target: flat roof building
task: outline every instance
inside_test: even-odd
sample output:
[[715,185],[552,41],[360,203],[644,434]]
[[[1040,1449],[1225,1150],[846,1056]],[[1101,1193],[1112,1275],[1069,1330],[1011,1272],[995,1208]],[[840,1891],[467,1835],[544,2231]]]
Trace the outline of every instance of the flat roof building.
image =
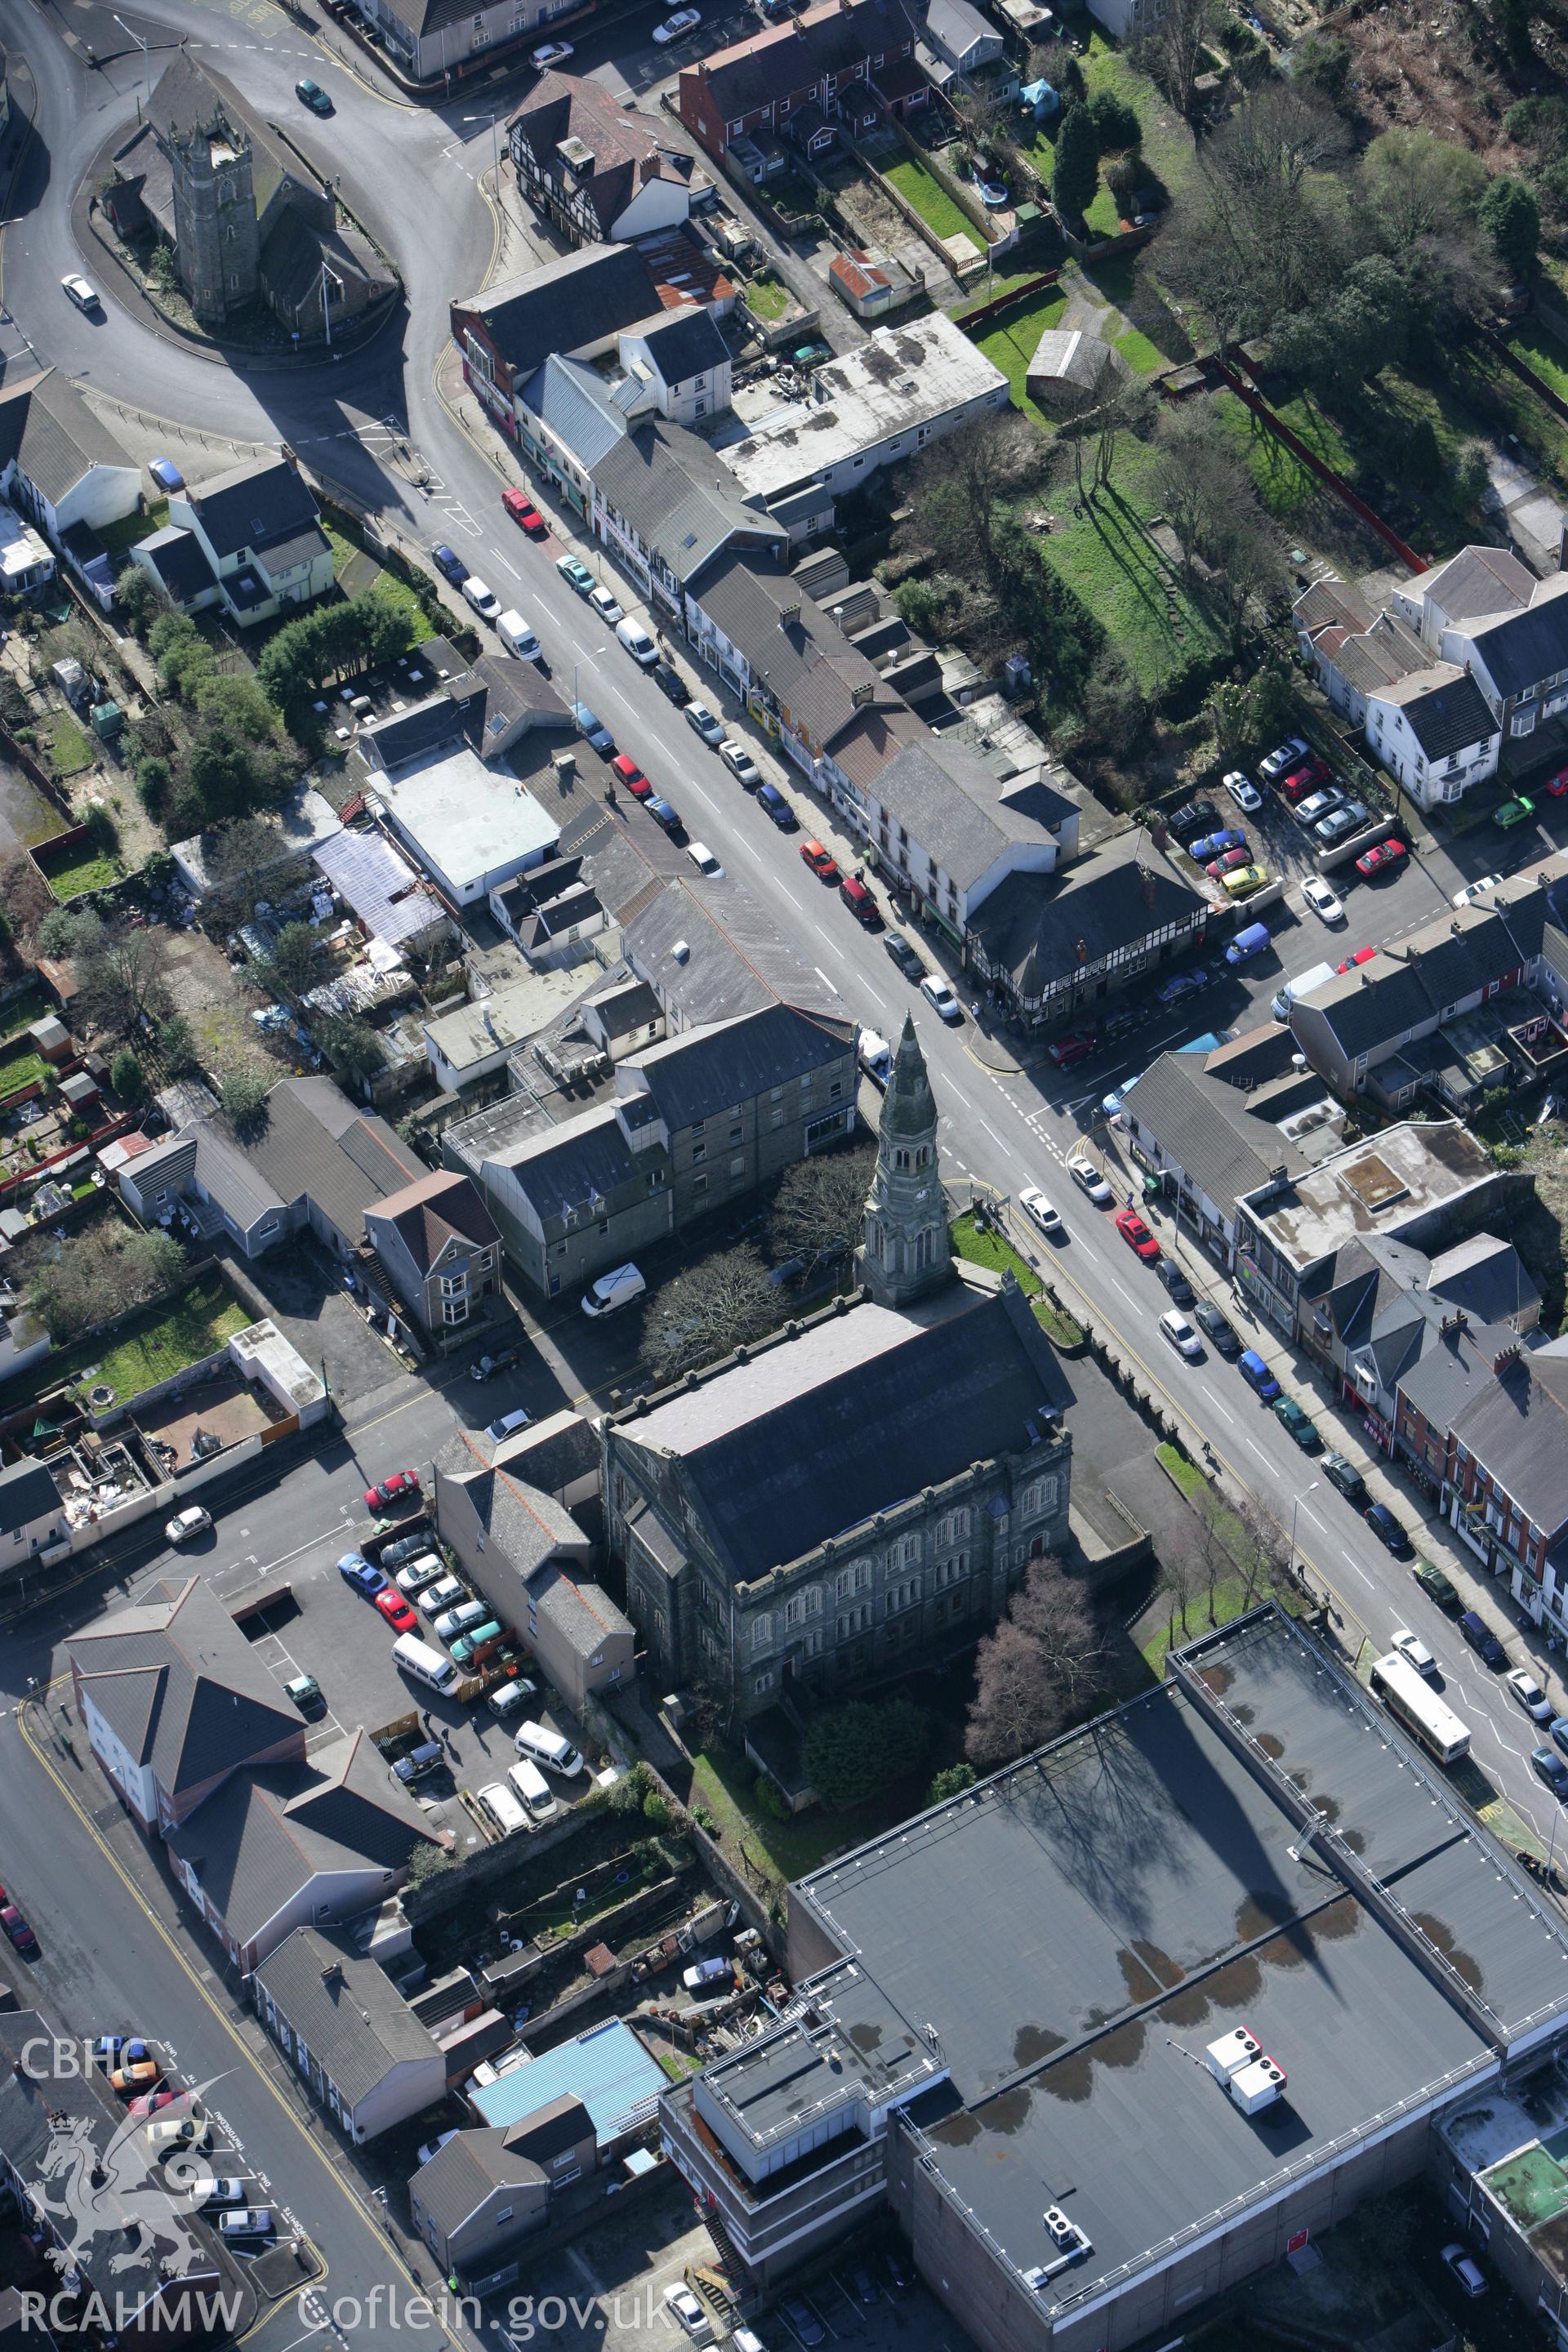
[[468,905],[556,854],[561,827],[521,783],[489,767],[466,744],[401,774],[377,774],[370,784],[394,829],[453,903]]
[[819,2249],[890,2206],[931,2287],[988,2352],[1059,2345],[1109,2352],[1190,2322],[1201,2304],[1427,2161],[1431,2125],[1568,2022],[1568,1930],[1351,1676],[1271,1607],[1171,1656],[1168,1682],[802,1881],[789,1894],[789,1969],[796,1997],[779,2024],[663,2096],[664,2145],[745,2265],[769,2291]]

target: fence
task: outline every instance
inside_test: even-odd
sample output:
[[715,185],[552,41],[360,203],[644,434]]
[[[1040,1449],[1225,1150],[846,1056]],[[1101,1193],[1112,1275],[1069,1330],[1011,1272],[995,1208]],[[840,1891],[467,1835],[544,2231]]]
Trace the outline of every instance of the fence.
[[955,323],[973,338],[976,328],[994,320],[1014,307],[1026,302],[1059,281],[1060,269],[1053,268],[1040,272],[1012,287],[1005,293],[963,310],[955,315]]
[[1485,330],[1482,333],[1482,340],[1510,371],[1521,380],[1560,420],[1568,423],[1568,403],[1494,331]]
[[1205,363],[1213,375],[1228,387],[1281,443],[1355,515],[1366,523],[1413,574],[1421,574],[1430,568],[1427,560],[1415,553],[1351,487],[1291,430],[1273,411],[1262,395],[1244,382],[1235,369],[1216,355]]

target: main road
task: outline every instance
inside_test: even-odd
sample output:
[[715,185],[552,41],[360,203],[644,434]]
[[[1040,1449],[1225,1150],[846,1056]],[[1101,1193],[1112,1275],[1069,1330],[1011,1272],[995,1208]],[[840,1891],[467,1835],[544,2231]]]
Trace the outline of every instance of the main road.
[[[794,851],[557,576],[549,553],[530,547],[500,511],[502,482],[520,478],[499,440],[471,437],[437,388],[449,296],[482,283],[498,245],[494,216],[477,186],[491,137],[473,99],[426,110],[396,104],[331,59],[263,0],[242,0],[249,16],[169,0],[131,20],[145,34],[154,19],[228,73],[344,186],[405,279],[407,314],[361,355],[313,369],[226,369],[202,358],[110,297],[103,324],[83,321],[59,294],[59,277],[83,266],[103,284],[101,257],[76,241],[69,200],[81,174],[118,126],[132,121],[143,68],[139,53],[91,71],[57,38],[53,16],[0,0],[0,28],[30,68],[38,96],[38,149],[23,169],[3,252],[5,302],[38,354],[89,387],[178,428],[263,444],[287,438],[318,471],[418,546],[447,540],[537,627],[557,680],[591,678],[593,704],[615,733],[858,1018],[890,1034],[918,1001],[879,946],[809,875]],[[1506,1801],[1548,1842],[1556,1815],[1528,1769],[1534,1729],[1458,1643],[1444,1620],[1226,1365],[1185,1365],[1161,1341],[1157,1320],[1167,1296],[1065,1175],[1064,1160],[1081,1139],[1081,1086],[988,1066],[969,1023],[952,1032],[922,1013],[921,1029],[943,1118],[946,1168],[1005,1194],[1043,1182],[1067,1223],[1056,1270],[1120,1352],[1172,1401],[1196,1441],[1207,1440],[1235,1485],[1257,1492],[1298,1535],[1300,1557],[1347,1623],[1381,1647],[1396,1623],[1412,1626],[1440,1656],[1454,1702],[1475,1726],[1477,1759]],[[130,1884],[105,1886],[106,1969],[122,2015],[142,2014],[144,1988],[179,1964]],[[58,1808],[20,1801],[6,1848],[64,1899],[89,1872],[90,1854],[56,1843]],[[188,2009],[192,2063],[218,2068],[230,2030],[220,2015]],[[307,70],[331,90],[338,112],[322,125],[296,107],[291,86]],[[370,2275],[369,2257],[345,2223],[330,2252],[335,2276]],[[669,871],[669,846],[637,809],[623,803],[615,817]],[[60,1982],[60,2006],[108,2024],[104,1990]],[[1442,1528],[1417,1534],[1468,1586],[1475,1574]],[[6,1728],[8,1786],[30,1799],[39,1765],[19,1756]],[[436,479],[426,499],[395,460],[395,443],[405,440]],[[334,2215],[351,2191],[331,2174],[310,2188]],[[827,822],[794,775],[784,776],[809,829]],[[251,2084],[246,2126],[260,2132],[270,2088]],[[1354,1433],[1322,1412],[1328,1440],[1363,1459]]]

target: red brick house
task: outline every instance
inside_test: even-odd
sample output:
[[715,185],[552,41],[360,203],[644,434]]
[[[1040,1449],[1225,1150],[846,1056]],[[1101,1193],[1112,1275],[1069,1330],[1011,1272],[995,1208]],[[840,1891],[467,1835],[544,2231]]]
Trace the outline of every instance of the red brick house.
[[889,113],[903,116],[927,102],[931,89],[914,56],[915,32],[899,0],[825,0],[787,24],[766,30],[680,72],[678,106],[681,121],[711,153],[724,154],[734,142],[760,131],[794,138],[810,154],[833,144],[841,124],[854,133],[870,129]]

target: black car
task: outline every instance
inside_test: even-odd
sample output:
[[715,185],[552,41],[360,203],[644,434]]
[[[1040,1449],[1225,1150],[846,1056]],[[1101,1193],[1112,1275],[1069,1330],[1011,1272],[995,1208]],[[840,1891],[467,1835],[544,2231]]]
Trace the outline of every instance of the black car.
[[1331,1453],[1322,1457],[1321,1467],[1324,1476],[1350,1501],[1359,1509],[1364,1509],[1370,1499],[1363,1477],[1358,1469],[1342,1454]]
[[1507,1664],[1507,1654],[1483,1619],[1474,1611],[1468,1611],[1459,1618],[1459,1629],[1464,1639],[1478,1654],[1487,1666],[1494,1671],[1500,1671]]
[[655,683],[671,702],[683,708],[689,698],[688,690],[677,672],[668,663],[660,662],[656,666],[651,674]]
[[460,586],[469,576],[468,568],[456,551],[444,543],[437,543],[432,550],[432,559],[437,569],[451,584]]
[[1204,1301],[1195,1307],[1195,1318],[1204,1332],[1222,1357],[1232,1358],[1240,1353],[1241,1343],[1238,1337],[1218,1307],[1209,1301]]
[[1219,821],[1219,814],[1214,803],[1205,796],[1179,806],[1168,820],[1170,829],[1181,841],[1215,828]]
[[926,976],[926,967],[915,949],[903,933],[890,929],[884,936],[884,948],[903,974],[916,982]]
[[888,2278],[889,2294],[894,2300],[903,2300],[911,2292],[912,2281],[910,2266],[897,2250],[888,2250],[883,2258]]
[[1552,1748],[1537,1747],[1531,1753],[1531,1764],[1538,1777],[1559,1800],[1568,1801],[1568,1766]]
[[1190,1283],[1182,1269],[1170,1257],[1162,1257],[1157,1267],[1159,1277],[1174,1302],[1179,1305],[1192,1304],[1194,1296]]
[[1366,1524],[1394,1557],[1403,1559],[1410,1555],[1412,1549],[1408,1535],[1388,1505],[1379,1502],[1372,1505],[1365,1512]]
[[681,838],[684,831],[682,821],[673,805],[659,796],[652,796],[643,804],[648,814],[674,839]]

